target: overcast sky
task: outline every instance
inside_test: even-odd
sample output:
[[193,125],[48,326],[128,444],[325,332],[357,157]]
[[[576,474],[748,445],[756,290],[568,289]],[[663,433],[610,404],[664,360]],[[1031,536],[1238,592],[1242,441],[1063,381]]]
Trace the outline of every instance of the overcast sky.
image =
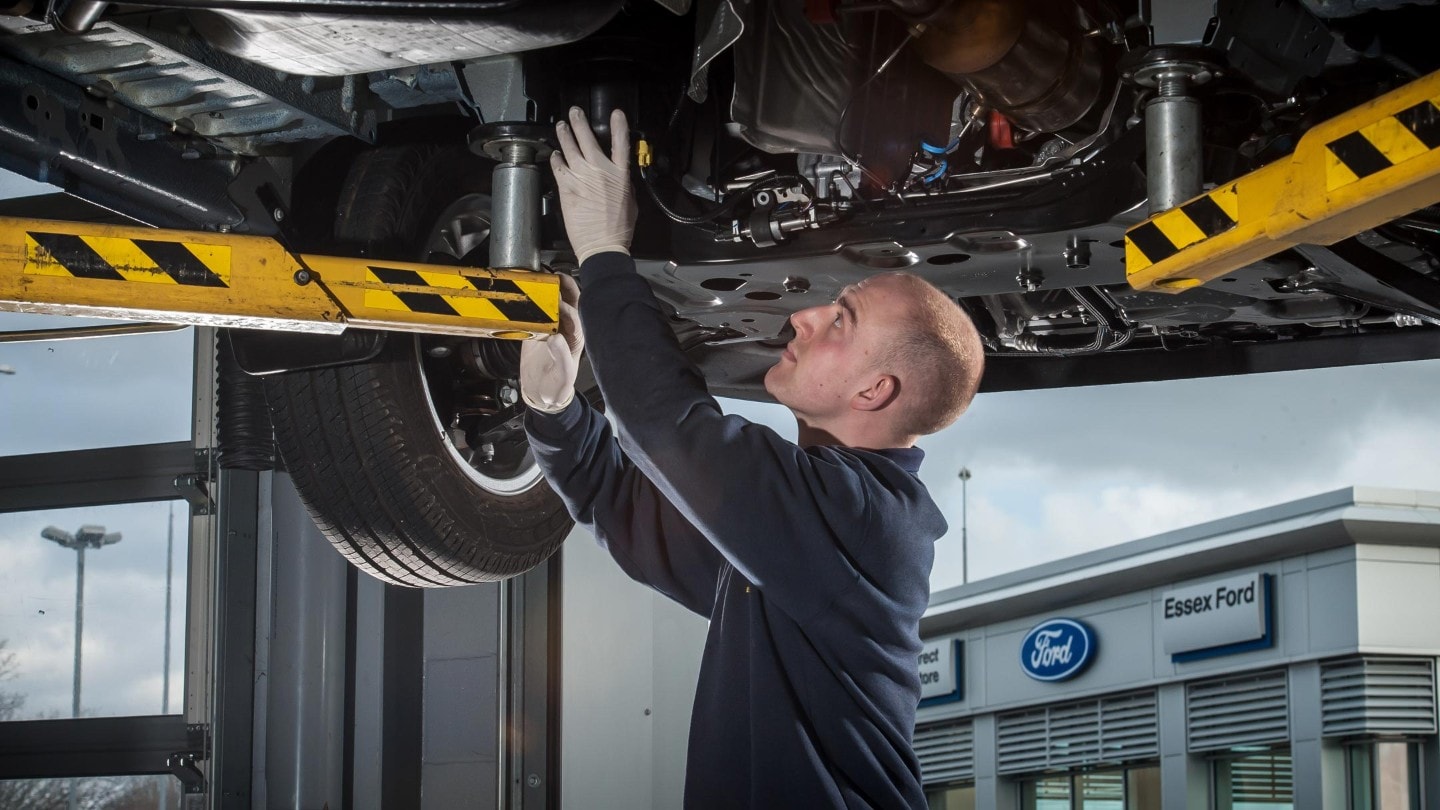
[[[961,467],[970,468],[968,537],[971,580],[1327,491],[1355,485],[1440,490],[1440,360],[1167,382],[982,395],[954,427],[920,442],[928,455],[920,473],[946,514],[951,530],[938,544],[932,591],[961,584]],[[794,436],[793,422],[782,408],[744,403],[731,408]]]
[[[948,517],[952,531],[938,543],[933,590],[961,583],[961,466],[969,468],[970,579],[979,579],[1072,554],[1343,487],[1361,485],[1440,490],[1440,360],[1199,380],[982,395],[957,425],[921,443],[929,454],[921,473]],[[87,555],[84,707],[92,714],[147,714],[159,709],[163,631],[165,505],[155,504],[0,516],[0,634],[19,655],[20,679],[0,689],[27,693],[27,716],[70,713],[75,554],[40,538],[39,531],[51,523],[72,532],[83,523],[100,523],[124,536],[122,543]],[[0,455],[188,439],[193,332],[182,332],[82,341],[0,344],[0,389]],[[727,400],[726,408],[767,423],[793,439],[794,421],[779,407]],[[75,324],[74,320],[0,313],[0,330]],[[183,617],[184,544],[177,544],[175,605]],[[175,622],[172,670],[182,672],[183,628]],[[179,709],[179,678],[174,676],[172,710]]]
[[[40,531],[51,525],[72,533],[86,523],[122,533],[120,543],[86,553],[82,715],[93,716],[159,714],[162,697],[168,503],[154,503],[0,514],[0,637],[17,656],[18,677],[0,690],[28,696],[20,718],[70,717],[73,676],[76,552],[41,538]],[[0,374],[0,456],[189,439],[193,331],[178,332],[92,340],[0,344],[0,366],[12,367],[14,374]],[[170,710],[181,711],[183,676],[187,506],[177,504],[172,608]],[[79,320],[0,313],[0,330],[71,326]]]

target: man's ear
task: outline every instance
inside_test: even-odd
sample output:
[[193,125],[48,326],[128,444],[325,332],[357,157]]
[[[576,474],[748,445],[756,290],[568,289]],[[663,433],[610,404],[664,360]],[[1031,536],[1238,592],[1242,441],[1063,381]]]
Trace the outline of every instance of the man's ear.
[[899,382],[896,376],[888,374],[882,374],[873,379],[869,387],[856,393],[852,398],[850,404],[853,409],[864,411],[878,411],[893,403],[899,394]]

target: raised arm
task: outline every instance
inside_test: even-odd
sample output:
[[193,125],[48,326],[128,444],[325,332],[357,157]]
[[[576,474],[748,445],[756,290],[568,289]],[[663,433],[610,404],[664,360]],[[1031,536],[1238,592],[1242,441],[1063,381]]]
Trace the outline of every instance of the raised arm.
[[532,450],[550,482],[565,503],[573,519],[587,528],[630,577],[647,585],[700,615],[710,617],[723,558],[635,467],[620,450],[604,417],[578,397],[560,412],[552,414],[532,409],[526,416],[525,425]]
[[525,422],[529,443],[551,486],[560,494],[573,518],[588,528],[631,577],[648,585],[707,618],[712,611],[722,558],[652,485],[621,452],[604,418],[575,395],[575,382],[585,342],[575,307],[580,292],[573,281],[563,275],[558,333],[522,344],[520,362],[521,392],[528,407]]
[[722,413],[697,370],[680,349],[662,309],[626,253],[634,216],[628,174],[628,131],[622,114],[611,116],[612,148],[608,157],[595,140],[582,114],[574,109],[570,126],[556,127],[561,149],[552,158],[568,232],[581,263],[581,309],[592,365],[625,452],[641,474],[745,576],[798,621],[816,615],[861,575],[853,557],[866,538],[873,474],[863,456],[829,448],[810,454],[764,427]]

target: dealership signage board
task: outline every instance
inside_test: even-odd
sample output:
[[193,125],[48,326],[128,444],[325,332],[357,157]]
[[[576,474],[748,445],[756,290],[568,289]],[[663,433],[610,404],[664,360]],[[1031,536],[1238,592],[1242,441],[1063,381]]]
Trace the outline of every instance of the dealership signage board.
[[956,639],[945,639],[925,643],[918,657],[921,686],[921,706],[925,706],[960,700],[962,696],[961,658],[962,642]]
[[1271,580],[1268,575],[1256,572],[1188,586],[1164,592],[1159,607],[1163,647],[1176,663],[1273,646],[1273,628]]

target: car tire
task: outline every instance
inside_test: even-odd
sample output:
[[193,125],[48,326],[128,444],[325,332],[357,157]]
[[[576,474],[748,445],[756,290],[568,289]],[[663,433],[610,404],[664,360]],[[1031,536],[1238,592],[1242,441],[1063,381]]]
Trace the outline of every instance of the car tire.
[[[428,379],[423,337],[391,332],[378,356],[368,362],[268,376],[266,390],[281,456],[317,526],[352,564],[384,581],[405,586],[440,587],[503,579],[531,570],[557,549],[573,523],[528,454],[511,465],[514,475],[489,476],[467,462],[435,405],[435,395],[450,381]],[[428,258],[422,239],[455,201],[487,193],[491,166],[459,149],[422,145],[377,148],[358,157],[340,194],[334,230],[338,249],[391,260]],[[483,249],[471,261],[485,262]]]

